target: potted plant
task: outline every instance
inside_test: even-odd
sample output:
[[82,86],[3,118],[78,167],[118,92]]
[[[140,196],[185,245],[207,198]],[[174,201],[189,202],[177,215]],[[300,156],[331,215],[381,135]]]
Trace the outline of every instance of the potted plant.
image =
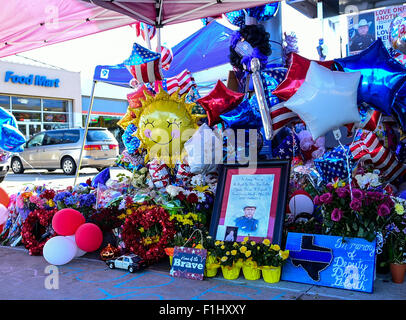
[[215,244],[214,239],[210,236],[206,234],[206,235],[203,239],[203,245],[204,247],[207,251],[206,263],[205,267],[204,274],[207,277],[215,277],[217,274],[218,270],[220,266],[219,260],[215,253]]
[[395,200],[395,204],[394,209],[391,215],[387,224],[384,232],[386,240],[390,267],[390,271],[392,276],[392,281],[395,283],[403,283],[405,275],[406,267],[406,258],[405,260],[406,252],[406,224],[405,203],[398,198],[394,198]]
[[263,278],[265,282],[270,283],[275,283],[280,281],[281,271],[282,266],[286,261],[289,256],[289,250],[281,250],[280,246],[276,244],[271,245],[269,239],[265,239],[261,244],[262,250],[262,255],[259,256],[258,263],[260,270],[261,268]]
[[259,269],[258,262],[260,258],[263,253],[263,246],[259,243],[254,242],[256,241],[248,241],[248,237],[245,237],[239,248],[239,250],[243,258],[242,268],[243,274],[246,280],[256,280],[260,279],[261,275],[261,270]]
[[217,240],[214,245],[214,252],[215,256],[219,259],[219,262],[222,272],[224,278],[229,280],[233,280],[238,278],[240,274],[242,263],[242,257],[239,250],[239,244],[236,242],[227,242]]

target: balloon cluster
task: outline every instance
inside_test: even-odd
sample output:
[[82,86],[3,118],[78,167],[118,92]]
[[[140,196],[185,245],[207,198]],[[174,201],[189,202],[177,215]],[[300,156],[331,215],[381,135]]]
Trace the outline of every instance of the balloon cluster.
[[226,19],[232,24],[241,28],[245,26],[249,18],[254,19],[258,22],[268,21],[277,14],[279,7],[279,2],[276,2],[268,4],[243,10],[238,10],[230,12],[225,14]]
[[92,223],[86,223],[84,216],[78,211],[70,208],[66,208],[57,212],[52,219],[52,226],[57,235],[57,236],[50,238],[45,244],[43,250],[43,256],[48,263],[55,265],[63,265],[68,263],[74,258],[82,256],[88,252],[96,251],[101,246],[103,239],[103,235],[101,229],[96,225]]

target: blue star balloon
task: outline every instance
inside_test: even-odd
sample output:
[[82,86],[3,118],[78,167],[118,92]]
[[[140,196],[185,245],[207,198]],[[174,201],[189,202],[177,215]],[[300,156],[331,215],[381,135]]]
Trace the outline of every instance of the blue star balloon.
[[219,116],[224,122],[226,128],[239,129],[237,128],[252,129],[262,128],[262,120],[257,99],[254,94],[250,99],[248,98],[244,99],[237,107]]
[[137,131],[137,127],[133,124],[130,124],[126,129],[123,135],[122,134],[122,139],[125,146],[130,154],[134,154],[137,149],[138,149],[140,145],[140,141],[137,137],[131,136]]
[[380,37],[370,47],[358,54],[344,58],[335,60],[338,68],[342,71],[348,72],[361,71],[361,78],[358,90],[358,103],[364,102],[370,104],[376,109],[381,111],[387,115],[391,115],[394,102],[397,93],[406,80],[406,68],[395,59],[391,57],[388,51],[385,47]]
[[248,16],[252,17],[257,19],[258,22],[265,21],[266,21],[272,18],[277,13],[279,6],[279,2],[276,2],[272,3],[256,7],[246,9]]
[[299,144],[299,139],[297,135],[292,131],[291,130],[291,134],[287,135],[286,137],[280,145],[276,148],[272,150],[272,154],[274,158],[285,159],[293,158],[294,157],[300,154],[300,150],[298,146]]
[[396,96],[395,102],[392,108],[394,118],[397,119],[398,122],[401,128],[406,132],[406,85],[403,85],[399,91]]

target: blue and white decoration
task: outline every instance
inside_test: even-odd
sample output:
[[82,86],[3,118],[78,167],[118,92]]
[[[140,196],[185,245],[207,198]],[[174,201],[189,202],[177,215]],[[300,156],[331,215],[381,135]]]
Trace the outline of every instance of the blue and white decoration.
[[140,145],[140,140],[136,137],[132,135],[135,134],[137,130],[137,128],[134,124],[130,124],[126,129],[123,135],[122,134],[122,139],[125,146],[130,154],[134,154],[137,149],[138,149]]
[[[324,182],[328,183],[331,182],[337,178],[344,179],[344,180],[348,178],[349,174],[347,162],[347,156],[351,160],[350,150],[348,146],[338,146],[333,149],[327,152],[320,158],[314,159],[314,164],[316,169],[321,176]],[[349,159],[350,171],[352,171],[354,164]]]
[[278,147],[272,150],[272,154],[274,158],[285,159],[290,159],[300,154],[299,144],[299,140],[297,135],[293,132],[290,132],[292,133],[286,136],[286,137]]
[[369,242],[367,240],[358,238],[346,238],[335,236],[295,233],[288,233],[285,250],[289,250],[289,257],[282,271],[281,280],[290,281],[329,287],[372,293],[375,272],[376,240]]

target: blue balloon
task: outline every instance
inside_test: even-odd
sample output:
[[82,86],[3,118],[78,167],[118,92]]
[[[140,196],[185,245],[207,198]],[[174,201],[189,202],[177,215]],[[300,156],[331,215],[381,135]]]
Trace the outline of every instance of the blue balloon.
[[18,130],[17,123],[14,116],[9,112],[0,107],[0,148],[5,151],[14,152],[23,152],[23,146],[26,140],[23,134]]
[[269,108],[274,105],[278,104],[281,101],[276,96],[271,93],[276,89],[279,84],[278,80],[273,76],[272,77],[272,73],[262,72],[261,73],[261,77],[263,85],[265,96],[266,100],[267,98],[268,106]]
[[125,146],[130,154],[134,154],[137,149],[138,149],[140,145],[140,141],[137,137],[131,136],[137,131],[137,127],[133,124],[129,124],[131,125],[128,125],[123,135],[122,134],[122,139]]
[[225,13],[225,15],[228,21],[232,24],[241,28],[242,27],[245,25],[245,14],[243,10],[236,10],[238,11],[234,11],[227,13]]
[[395,101],[396,95],[406,80],[406,67],[390,56],[381,39],[379,37],[370,47],[358,54],[344,58],[335,60],[337,66],[341,71],[350,72],[360,71],[361,75],[360,84],[358,90],[358,103],[364,102],[370,104],[376,109],[381,111],[386,115],[392,115],[392,108]]
[[96,188],[99,184],[104,185],[110,178],[110,168],[106,168],[103,170],[94,177],[91,183],[92,187]]
[[250,99],[248,98],[244,99],[237,107],[219,116],[223,119],[226,128],[239,129],[237,128],[252,129],[262,128],[262,120],[256,95],[253,95]]
[[250,8],[246,9],[248,16],[252,17],[257,19],[258,22],[265,21],[266,21],[274,17],[278,10],[279,6],[279,2],[275,2],[275,3],[268,4],[252,8]]

